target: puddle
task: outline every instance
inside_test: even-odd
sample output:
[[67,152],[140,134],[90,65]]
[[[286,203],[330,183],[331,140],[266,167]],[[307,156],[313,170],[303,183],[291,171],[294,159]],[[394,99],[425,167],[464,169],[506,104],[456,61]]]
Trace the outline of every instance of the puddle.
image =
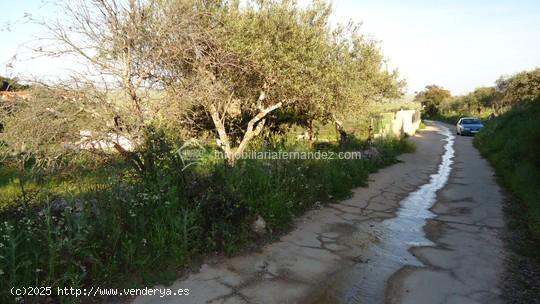
[[384,303],[386,283],[390,276],[406,265],[417,266],[424,265],[408,251],[412,247],[434,245],[431,241],[426,238],[423,228],[429,219],[436,216],[429,209],[433,206],[436,200],[436,192],[442,188],[447,183],[451,170],[451,166],[454,155],[453,143],[455,138],[449,129],[441,126],[439,133],[443,135],[446,142],[443,155],[437,173],[431,175],[429,183],[423,185],[400,202],[400,207],[395,218],[385,220],[378,224],[372,224],[364,227],[360,226],[357,233],[358,243],[376,239],[375,243],[371,241],[366,253],[361,256],[364,263],[358,264],[333,278],[324,294],[319,297],[316,303]]

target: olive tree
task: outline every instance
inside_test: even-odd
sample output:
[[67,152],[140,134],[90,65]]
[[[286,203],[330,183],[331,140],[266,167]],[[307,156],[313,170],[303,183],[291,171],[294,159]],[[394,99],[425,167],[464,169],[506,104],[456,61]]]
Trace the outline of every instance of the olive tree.
[[442,87],[435,85],[427,85],[424,90],[420,92],[415,96],[415,100],[422,104],[423,110],[427,117],[431,117],[439,113],[441,104],[449,100],[452,96],[449,90],[447,90]]
[[[179,6],[183,12],[191,10],[193,15],[199,15],[198,22],[191,24],[191,41],[196,42],[196,46],[184,44],[186,32],[176,29],[181,28],[181,19],[170,25],[172,30],[164,48],[169,50],[161,64],[165,83],[169,83],[173,97],[185,108],[187,102],[193,118],[203,116],[211,120],[219,144],[223,149],[230,164],[244,151],[252,140],[270,123],[276,123],[276,116],[291,116],[287,123],[293,123],[307,127],[311,138],[313,134],[313,122],[333,120],[340,124],[338,117],[365,110],[367,102],[400,95],[402,84],[397,78],[397,73],[387,71],[381,54],[375,42],[365,39],[354,25],[333,31],[329,23],[330,5],[324,1],[315,1],[305,8],[301,8],[293,1],[283,0],[279,1],[247,1],[242,5],[238,2],[215,2],[211,5]],[[182,14],[169,12],[170,17]],[[202,120],[192,119],[200,125]]]
[[337,92],[328,109],[337,131],[343,141],[346,134],[342,121],[345,117],[353,117],[364,120],[370,113],[371,105],[403,96],[405,82],[399,78],[397,70],[389,71],[378,45],[375,41],[368,39],[361,34],[359,25],[351,23],[346,27],[338,28],[334,34],[334,54],[335,66],[340,67],[336,79],[341,85],[335,87]]
[[[243,5],[238,2],[228,2],[191,6],[192,13],[200,16],[197,23],[191,25],[195,47],[191,48],[182,42],[186,39],[183,31],[172,30],[164,48],[168,50],[167,57],[160,64],[163,80],[167,84],[172,97],[181,104],[188,103],[195,115],[207,115],[211,120],[218,142],[224,153],[229,164],[233,165],[255,137],[261,134],[267,124],[270,114],[279,109],[288,110],[301,103],[320,97],[321,91],[328,90],[327,84],[320,81],[324,75],[325,48],[328,42],[328,7],[320,3],[308,9],[302,9],[292,1],[249,1]],[[179,28],[172,23],[171,29]],[[186,12],[186,6],[179,7]]]
[[[339,119],[345,114],[362,111],[366,102],[399,95],[401,85],[395,72],[388,72],[376,43],[365,39],[353,25],[347,30],[340,29],[332,31],[328,19],[331,11],[329,4],[324,1],[314,1],[305,9],[292,0],[249,1],[141,0],[76,0],[62,3],[67,19],[44,23],[51,35],[52,44],[39,50],[51,56],[71,55],[84,60],[89,73],[79,73],[79,82],[86,83],[106,95],[100,99],[113,110],[125,99],[131,111],[125,111],[121,116],[113,111],[109,119],[116,122],[111,130],[106,123],[103,132],[128,133],[135,140],[148,124],[156,120],[172,121],[183,128],[195,124],[199,128],[211,129],[229,164],[234,165],[235,161],[262,132],[272,121],[280,113],[291,113],[296,123],[310,127],[315,120],[334,120],[337,126],[341,125]],[[127,153],[118,146],[120,153]]]

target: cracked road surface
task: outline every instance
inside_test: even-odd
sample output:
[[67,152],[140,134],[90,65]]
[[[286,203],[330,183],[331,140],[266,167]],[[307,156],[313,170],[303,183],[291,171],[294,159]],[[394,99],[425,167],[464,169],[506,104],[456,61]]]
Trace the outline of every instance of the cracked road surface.
[[426,266],[420,267],[406,266],[392,277],[388,285],[386,299],[388,303],[502,303],[499,281],[502,277],[506,255],[501,237],[502,231],[505,227],[502,208],[503,196],[499,187],[496,183],[493,170],[472,145],[472,137],[457,137],[455,145],[456,155],[448,184],[438,193],[437,202],[431,210],[438,216],[430,220],[425,229],[428,238],[435,242],[433,246],[411,248],[410,251]]
[[265,246],[260,251],[240,256],[209,261],[201,266],[199,271],[175,282],[171,289],[190,289],[189,296],[151,297],[138,297],[132,303],[365,303],[500,303],[498,284],[503,268],[504,251],[498,232],[504,228],[502,209],[502,198],[491,169],[472,146],[472,138],[460,137],[454,138],[442,124],[429,123],[427,128],[411,139],[417,146],[416,153],[401,155],[402,162],[370,175],[369,187],[356,189],[350,199],[309,212],[297,220],[296,228],[276,242]]

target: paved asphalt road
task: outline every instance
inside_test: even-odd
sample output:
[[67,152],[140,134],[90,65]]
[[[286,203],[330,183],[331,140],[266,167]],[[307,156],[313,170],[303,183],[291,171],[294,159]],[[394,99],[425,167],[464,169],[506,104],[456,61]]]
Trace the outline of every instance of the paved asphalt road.
[[501,192],[494,180],[493,171],[472,145],[472,137],[454,137],[453,130],[442,124],[429,123],[427,128],[411,139],[417,146],[416,153],[401,155],[402,162],[371,175],[369,187],[356,189],[351,199],[309,212],[298,220],[296,228],[277,242],[267,245],[259,251],[232,258],[213,258],[202,265],[199,271],[177,281],[170,288],[174,291],[178,289],[189,289],[189,296],[137,297],[132,303],[410,303],[500,303],[499,281],[504,270],[503,263],[505,254],[499,232],[504,229]]
[[495,180],[493,170],[472,145],[473,138],[457,136],[454,144],[455,154],[452,171],[448,183],[437,195],[437,201],[432,210],[437,216],[429,221],[425,229],[428,238],[434,242],[434,246],[411,248],[411,252],[425,265],[421,267],[404,267],[391,278],[387,288],[387,303],[502,303],[499,286],[504,270],[505,253],[501,237],[505,227],[502,208],[503,198],[500,189]]

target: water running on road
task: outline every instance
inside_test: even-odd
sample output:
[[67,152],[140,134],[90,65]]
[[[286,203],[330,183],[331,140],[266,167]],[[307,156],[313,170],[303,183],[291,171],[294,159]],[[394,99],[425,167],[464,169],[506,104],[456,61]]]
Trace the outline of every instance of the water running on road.
[[406,265],[417,266],[424,265],[409,252],[410,247],[434,245],[431,241],[426,238],[423,228],[429,219],[436,216],[429,209],[435,204],[437,191],[444,187],[448,180],[451,170],[451,166],[454,155],[454,137],[451,131],[447,128],[439,125],[439,133],[443,135],[446,142],[441,162],[436,173],[430,176],[430,182],[423,185],[400,202],[400,208],[394,218],[388,219],[377,225],[371,225],[367,227],[360,227],[358,231],[358,238],[365,238],[366,231],[371,234],[370,239],[376,239],[375,243],[370,246],[367,255],[363,256],[364,263],[358,264],[351,269],[338,275],[328,288],[326,294],[319,298],[319,304],[337,300],[342,303],[383,303],[386,284],[391,275]]

